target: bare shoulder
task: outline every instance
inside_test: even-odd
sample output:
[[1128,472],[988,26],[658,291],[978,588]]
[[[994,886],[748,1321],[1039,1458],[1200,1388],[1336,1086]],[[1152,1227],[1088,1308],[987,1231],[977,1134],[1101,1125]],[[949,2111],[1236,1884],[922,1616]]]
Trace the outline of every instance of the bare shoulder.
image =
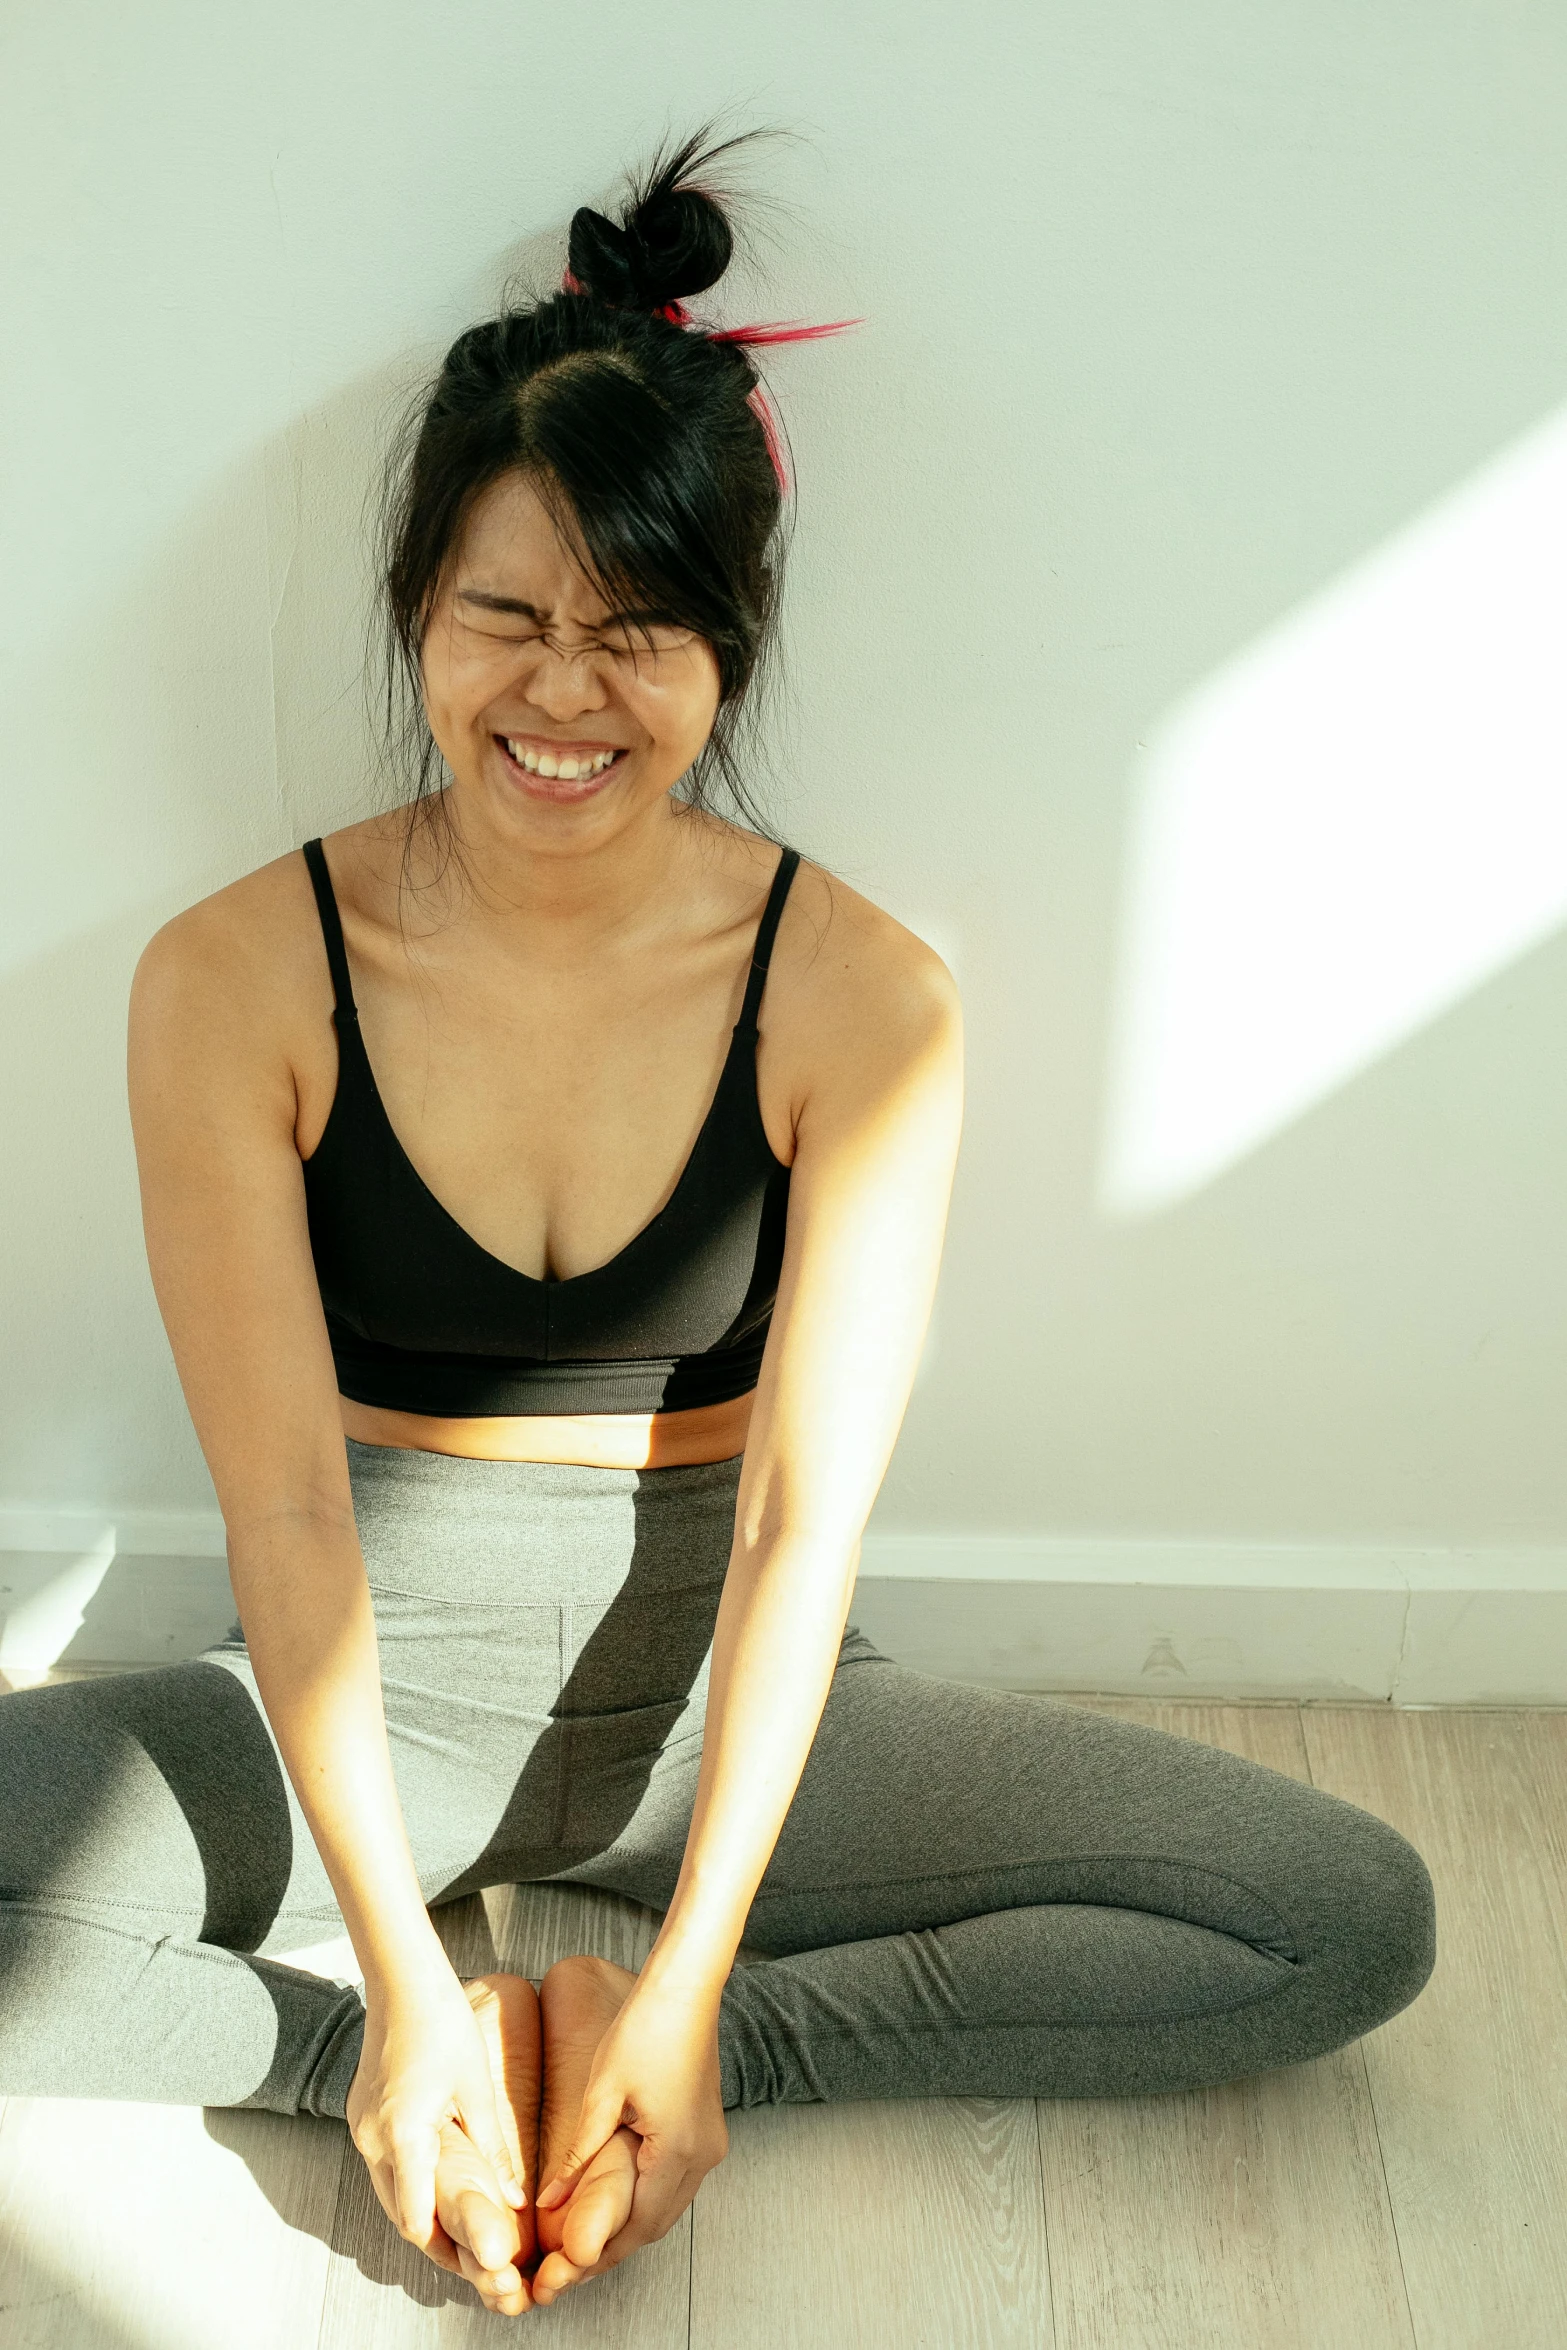
[[173,1025],[215,1041],[272,1043],[287,1051],[293,1029],[331,1003],[330,985],[308,871],[301,855],[295,850],[230,883],[172,918],[152,937],[138,961],[131,998],[132,1041],[161,1034]]
[[801,861],[780,924],[764,1018],[764,1097],[777,1085],[797,1143],[858,1131],[862,1120],[896,1101],[901,1117],[916,1116],[947,1135],[961,1116],[962,1046],[960,1005],[954,979],[939,955],[893,916],[820,866]]
[[330,987],[318,913],[306,861],[298,850],[291,850],[201,899],[163,925],[143,950],[137,969],[136,988],[147,996],[179,995],[217,981],[228,994],[243,990],[263,1003],[291,995],[302,985],[316,996]]
[[940,956],[904,924],[822,867],[802,860],[787,901],[775,962],[785,982],[790,1028],[841,1049],[868,1055],[877,1064],[899,1063],[959,1038],[962,1014],[955,980]]

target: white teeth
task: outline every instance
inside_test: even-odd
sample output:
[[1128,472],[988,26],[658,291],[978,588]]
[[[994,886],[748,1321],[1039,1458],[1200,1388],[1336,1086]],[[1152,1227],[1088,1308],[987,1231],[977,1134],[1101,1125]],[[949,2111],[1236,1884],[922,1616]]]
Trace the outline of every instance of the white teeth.
[[550,753],[540,753],[518,741],[507,738],[507,747],[512,758],[528,772],[568,781],[577,780],[601,773],[613,764],[616,754],[612,749],[583,757],[568,756],[558,760]]

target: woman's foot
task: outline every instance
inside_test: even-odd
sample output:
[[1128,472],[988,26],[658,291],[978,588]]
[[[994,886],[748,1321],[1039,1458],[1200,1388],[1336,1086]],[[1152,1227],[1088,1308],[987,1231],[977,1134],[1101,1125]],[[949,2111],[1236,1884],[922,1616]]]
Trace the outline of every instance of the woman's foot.
[[522,2314],[532,2303],[524,2272],[536,2253],[534,2197],[536,2193],[541,2076],[540,2002],[530,1982],[515,1975],[496,1973],[467,1982],[465,1989],[483,2037],[495,2090],[497,2115],[516,2173],[529,2198],[520,2212],[497,2198],[492,2167],[456,2123],[442,2129],[436,2174],[436,2215],[451,2244],[454,2257],[441,2260],[471,2282],[486,2307],[499,2314]]
[[[594,1957],[578,1956],[559,1961],[545,1976],[541,1996],[544,2060],[540,2179],[547,2180],[568,2148],[578,2120],[596,2047],[637,1979],[630,1971]],[[566,2204],[536,2214],[537,2240],[543,2256],[532,2283],[533,2297],[541,2306],[594,2270],[606,2245],[630,2217],[641,2139],[623,2126],[585,2168]]]

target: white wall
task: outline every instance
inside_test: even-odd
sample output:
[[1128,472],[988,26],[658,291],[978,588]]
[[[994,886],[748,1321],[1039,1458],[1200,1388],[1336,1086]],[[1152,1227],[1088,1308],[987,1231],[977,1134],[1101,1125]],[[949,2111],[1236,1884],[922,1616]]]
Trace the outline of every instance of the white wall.
[[[806,133],[754,167],[779,197],[765,291],[734,290],[726,315],[866,316],[858,334],[774,362],[802,474],[791,625],[794,711],[780,824],[947,949],[963,981],[972,1038],[972,1102],[937,1332],[877,1523],[888,1531],[1547,1544],[1567,1526],[1563,1356],[1567,859],[1500,719],[1531,686],[1488,641],[1476,691],[1499,715],[1494,757],[1443,715],[1468,632],[1405,627],[1404,702],[1343,704],[1333,651],[1250,705],[1241,779],[1292,801],[1151,947],[1146,897],[1172,726],[1340,587],[1351,642],[1389,546],[1425,577],[1423,526],[1567,402],[1567,22],[1558,11],[1389,0],[1136,0],[552,7],[481,0],[277,0],[264,10],[37,0],[9,18],[0,171],[14,242],[5,297],[5,865],[0,1013],[6,1168],[0,1255],[0,1499],[39,1508],[186,1510],[211,1504],[142,1265],[122,1076],[123,998],[138,947],[168,913],[362,803],[357,513],[387,406],[525,258],[546,272],[576,203],[610,196],[620,164],[722,104]],[[1197,932],[1268,1049],[1277,994],[1303,1068],[1268,1114],[1155,1197],[1115,1189],[1119,1003],[1175,985],[1157,955]],[[1488,611],[1527,578],[1536,617],[1561,586],[1549,452],[1469,588]],[[1499,873],[1491,928],[1446,971],[1423,813],[1433,756],[1448,878],[1484,852]],[[1240,923],[1329,824],[1320,918],[1266,969],[1272,921]],[[1310,1007],[1371,939],[1398,1003],[1316,1052]],[[1236,1082],[1224,1025],[1198,1020],[1184,1047],[1218,1095]],[[1427,977],[1399,996],[1413,929]],[[1320,746],[1290,768],[1308,703]]]

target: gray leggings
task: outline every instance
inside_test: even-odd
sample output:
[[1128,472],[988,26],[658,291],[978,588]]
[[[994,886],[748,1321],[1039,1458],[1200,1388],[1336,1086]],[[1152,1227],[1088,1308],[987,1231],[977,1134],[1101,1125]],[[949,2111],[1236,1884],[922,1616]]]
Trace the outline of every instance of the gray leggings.
[[[734,1970],[723,1998],[720,2036],[724,2103],[951,2095],[1110,2096],[1194,2087],[1322,2055],[1386,2020],[1417,1995],[1434,1963],[1433,1895],[1423,1860],[1393,1829],[1357,1807],[1230,1754],[1055,1701],[956,1686],[899,1668],[850,1630],[810,1758],[746,1928],[763,1960]],[[465,1460],[349,1444],[354,1503],[373,1594],[392,1756],[421,1886],[432,1905],[492,1884],[563,1879],[667,1906],[681,1861],[698,1771],[713,1620],[729,1551],[740,1462],[641,1473]],[[0,2092],[264,2107],[342,2116],[364,2016],[358,1995],[275,1957],[342,1933],[340,1913],[277,1754],[238,1632],[193,1663],[15,1694],[0,1702]]]

